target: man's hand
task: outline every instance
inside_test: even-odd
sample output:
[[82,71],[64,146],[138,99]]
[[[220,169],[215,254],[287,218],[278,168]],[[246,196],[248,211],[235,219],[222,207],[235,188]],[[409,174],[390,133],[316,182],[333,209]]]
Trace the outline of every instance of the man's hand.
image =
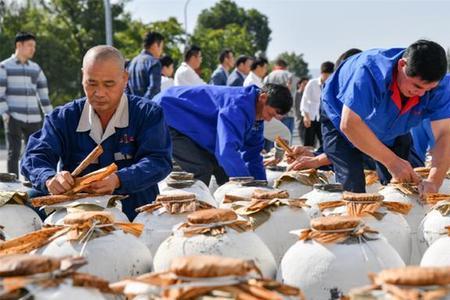
[[2,117],[4,124],[7,124],[10,118],[10,115],[8,113],[4,113],[3,115],[2,113]]
[[310,128],[311,126],[311,118],[310,120],[309,116],[305,115],[303,119],[304,127],[306,128]]
[[276,166],[281,160],[277,158],[273,157],[266,159],[263,161],[264,167],[271,166]]
[[289,164],[290,164],[295,161],[295,160],[304,156],[310,157],[314,157],[314,153],[308,147],[300,146],[295,146],[291,149],[293,150],[293,154],[290,155],[286,153],[286,159]]
[[421,182],[421,178],[418,175],[413,169],[410,163],[407,161],[397,157],[395,161],[386,166],[388,170],[392,176],[391,183],[413,183],[418,184]]
[[75,183],[73,178],[70,173],[71,172],[66,171],[62,171],[58,173],[54,176],[54,177],[47,180],[46,182],[46,186],[49,192],[54,195],[58,194],[62,194],[68,191],[73,187],[74,183]]
[[304,156],[298,159],[288,167],[288,171],[293,170],[301,170],[315,168],[313,169],[320,167],[320,161],[315,157]]
[[120,187],[120,180],[118,176],[114,173],[103,179],[104,180],[94,182],[89,186],[88,190],[94,193],[101,194],[111,194],[115,191],[114,190]]
[[438,193],[439,189],[439,185],[426,179],[421,182],[418,187],[419,193],[421,196],[427,193]]

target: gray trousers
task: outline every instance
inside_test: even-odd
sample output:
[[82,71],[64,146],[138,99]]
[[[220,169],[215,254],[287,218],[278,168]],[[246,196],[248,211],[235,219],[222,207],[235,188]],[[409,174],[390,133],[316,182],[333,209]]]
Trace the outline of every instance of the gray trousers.
[[22,138],[26,145],[31,134],[41,129],[42,125],[42,122],[32,123],[27,123],[14,119],[11,116],[5,125],[6,142],[7,150],[7,172],[14,173],[19,177],[19,171],[18,164],[20,157],[21,152]]
[[201,180],[208,186],[212,175],[214,175],[218,185],[221,185],[228,181],[228,177],[222,167],[220,167],[214,155],[202,148],[187,136],[170,127],[170,134],[172,139],[173,151],[173,158],[180,166],[184,171],[193,173],[195,178]]

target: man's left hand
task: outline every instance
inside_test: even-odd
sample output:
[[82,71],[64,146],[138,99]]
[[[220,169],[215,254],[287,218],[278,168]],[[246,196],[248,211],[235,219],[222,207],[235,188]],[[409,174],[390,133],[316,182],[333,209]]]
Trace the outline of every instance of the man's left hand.
[[419,193],[421,196],[427,193],[438,193],[439,189],[439,186],[435,183],[428,180],[423,180],[418,186]]
[[102,180],[94,182],[89,186],[89,191],[91,191],[98,194],[111,194],[115,191],[114,190],[120,187],[120,179],[115,173],[110,175]]

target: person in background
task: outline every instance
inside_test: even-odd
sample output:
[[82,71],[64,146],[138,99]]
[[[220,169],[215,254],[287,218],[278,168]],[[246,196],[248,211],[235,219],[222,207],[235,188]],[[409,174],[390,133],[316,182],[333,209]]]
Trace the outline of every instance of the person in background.
[[225,87],[212,85],[191,87],[173,87],[158,95],[154,101],[163,108],[170,129],[173,145],[173,158],[185,171],[194,173],[195,177],[208,185],[213,174],[219,185],[226,183],[229,177],[244,176],[252,176],[258,179],[266,179],[261,153],[263,145],[263,120],[268,121],[275,117],[279,117],[289,111],[292,105],[292,96],[285,86],[268,84],[260,89],[254,85],[246,87]]
[[161,72],[162,76],[161,81],[161,91],[162,91],[174,85],[174,79],[172,78],[174,71],[174,62],[172,58],[168,55],[166,55],[160,58],[160,62],[162,66]]
[[160,92],[161,86],[161,64],[159,60],[164,48],[164,38],[159,32],[149,32],[145,35],[144,42],[144,48],[139,55],[133,58],[126,68],[129,74],[127,89],[127,93],[131,95],[135,95],[149,99],[152,99],[156,94]]
[[202,61],[202,57],[201,48],[197,46],[193,45],[186,49],[184,56],[184,60],[178,68],[175,73],[174,80],[174,86],[186,86],[205,85],[206,83],[201,78],[196,71],[200,68]]
[[321,73],[319,77],[311,80],[306,84],[300,105],[300,109],[303,119],[303,123],[304,145],[315,147],[317,140],[322,147],[322,140],[320,116],[321,98],[322,89],[326,81],[333,72],[334,70],[334,64],[328,61],[323,63],[322,62],[320,69]]
[[245,79],[243,85],[244,86],[248,86],[252,84],[253,84],[261,88],[263,85],[263,79],[266,74],[267,74],[268,60],[263,57],[259,57],[252,61],[250,70],[251,70],[248,75]]
[[[268,75],[264,80],[264,83],[268,83],[284,85],[290,90],[291,90],[292,77],[292,73],[288,71],[288,66],[287,62],[283,59],[279,58],[276,61],[272,71]],[[294,119],[294,112],[292,108],[289,113],[281,119],[282,123],[287,126],[292,136],[293,135],[294,125],[295,120]],[[293,141],[289,140],[288,142],[290,143]]]
[[253,60],[250,56],[240,55],[236,61],[236,66],[235,68],[228,78],[227,83],[228,86],[243,86],[244,81],[250,71],[251,65],[253,61]]
[[223,85],[223,86],[227,85],[227,81],[229,74],[229,72],[234,65],[234,54],[232,50],[230,49],[225,49],[220,53],[219,58],[220,65],[214,70],[214,71],[211,76],[210,82],[209,83],[213,85]]
[[[255,85],[261,88],[263,85],[263,79],[267,72],[268,63],[267,59],[262,57],[258,57],[252,62],[250,74],[246,78],[244,82],[243,86]],[[274,140],[278,136],[288,141],[291,139],[291,135],[289,129],[280,121],[274,118],[272,120],[264,122],[264,130],[263,135],[266,141],[270,141],[267,143],[273,144]],[[268,163],[269,164],[275,164],[280,161],[275,160]],[[270,148],[265,150],[270,152]]]
[[309,80],[310,79],[306,77],[302,77],[297,83],[297,87],[294,99],[294,111],[298,130],[300,141],[303,146],[305,142],[304,139],[304,131],[305,129],[303,125],[303,118],[301,114],[300,107],[301,102],[305,87]]
[[50,113],[52,109],[48,94],[48,88],[46,76],[38,64],[32,61],[36,48],[36,38],[33,34],[26,32],[18,32],[15,37],[15,53],[9,58],[0,63],[0,114],[2,115],[5,129],[7,152],[7,172],[19,175],[19,168],[18,163],[21,151],[22,138],[26,145],[31,134],[41,129],[42,123],[41,109],[44,114]]
[[36,194],[64,194],[74,186],[75,180],[70,174],[97,145],[102,145],[104,151],[97,161],[88,166],[80,175],[81,176],[115,163],[119,170],[100,181],[92,182],[89,187],[90,192],[100,194],[116,194],[129,195],[128,199],[122,202],[122,209],[131,221],[136,215],[136,208],[152,202],[159,193],[157,183],[166,177],[172,169],[171,156],[171,143],[162,108],[145,98],[123,93],[129,76],[124,68],[124,58],[118,50],[111,46],[97,46],[88,50],[83,59],[82,83],[86,97],[68,103],[57,108],[46,117],[43,128],[31,136],[21,163],[21,171],[25,178],[30,179]]
[[335,69],[336,69],[348,58],[354,55],[362,52],[362,50],[357,48],[350,48],[350,49],[341,54],[337,60],[336,59],[335,65]]

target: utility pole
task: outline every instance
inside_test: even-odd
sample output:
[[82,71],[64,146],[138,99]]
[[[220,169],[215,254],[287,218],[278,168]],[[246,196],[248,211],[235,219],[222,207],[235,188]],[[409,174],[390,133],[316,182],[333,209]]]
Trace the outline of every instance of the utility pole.
[[113,44],[113,38],[112,23],[111,10],[110,1],[108,0],[104,0],[105,20],[105,26],[106,40],[106,44],[112,46]]
[[186,0],[184,7],[184,22],[185,38],[185,48],[187,48],[188,39],[187,24],[187,12],[188,4],[189,4],[191,0]]

